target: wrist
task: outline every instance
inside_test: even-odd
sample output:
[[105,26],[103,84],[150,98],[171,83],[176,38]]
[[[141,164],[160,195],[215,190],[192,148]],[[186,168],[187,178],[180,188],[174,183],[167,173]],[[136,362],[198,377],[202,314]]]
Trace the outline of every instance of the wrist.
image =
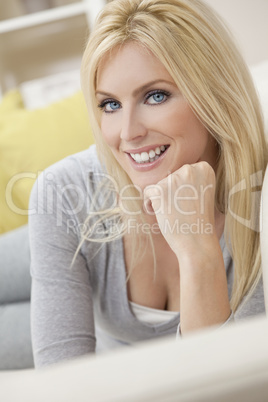
[[200,266],[207,267],[218,265],[217,263],[221,261],[223,265],[223,260],[222,251],[217,236],[213,234],[214,235],[205,235],[193,236],[183,239],[179,242],[177,242],[176,246],[173,251],[174,251],[179,263],[180,271],[187,270]]

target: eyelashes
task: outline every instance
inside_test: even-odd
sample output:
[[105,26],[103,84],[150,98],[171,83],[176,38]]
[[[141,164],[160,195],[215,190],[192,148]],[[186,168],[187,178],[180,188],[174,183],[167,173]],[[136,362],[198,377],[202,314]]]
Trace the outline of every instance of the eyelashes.
[[171,95],[170,92],[163,90],[155,90],[148,93],[145,98],[146,100],[146,104],[155,105],[161,104],[165,102],[170,96]]
[[121,107],[120,103],[118,102],[114,99],[105,99],[105,100],[101,102],[98,106],[101,110],[107,113],[111,113],[118,109],[120,107]]
[[[163,90],[153,90],[146,94],[144,99],[144,103],[151,106],[155,106],[160,105],[167,101],[171,94],[170,92]],[[113,98],[107,98],[98,104],[98,108],[102,110],[103,112],[108,113],[113,113],[117,110],[121,108],[122,106],[120,102]]]

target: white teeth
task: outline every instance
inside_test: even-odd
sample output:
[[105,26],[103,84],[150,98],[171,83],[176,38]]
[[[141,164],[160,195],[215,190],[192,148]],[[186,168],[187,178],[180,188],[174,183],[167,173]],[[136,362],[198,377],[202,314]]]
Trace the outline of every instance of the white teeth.
[[142,152],[141,154],[137,153],[132,153],[130,154],[133,159],[138,163],[153,162],[153,161],[158,159],[161,153],[163,153],[167,148],[168,147],[163,145],[159,147],[154,148],[156,149],[154,151],[153,149],[148,152]]
[[152,150],[149,151],[149,156],[151,159],[155,157],[155,152]]
[[144,162],[149,161],[149,154],[146,152],[142,152],[141,155],[141,160]]
[[138,161],[138,163],[142,161],[141,159],[141,155],[137,153],[136,155],[135,153],[135,159],[137,163]]

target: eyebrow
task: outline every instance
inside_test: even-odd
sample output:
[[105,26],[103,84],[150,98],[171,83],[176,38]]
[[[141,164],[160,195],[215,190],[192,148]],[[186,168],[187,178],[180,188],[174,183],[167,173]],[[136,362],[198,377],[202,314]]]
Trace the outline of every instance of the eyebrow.
[[[139,87],[133,91],[133,96],[135,96],[139,93],[144,91],[145,90],[149,87],[156,84],[161,83],[166,83],[173,86],[176,86],[175,83],[170,81],[161,79],[157,79],[149,82]],[[117,97],[112,94],[101,90],[97,90],[99,91],[96,91],[96,96],[97,94],[114,97]]]

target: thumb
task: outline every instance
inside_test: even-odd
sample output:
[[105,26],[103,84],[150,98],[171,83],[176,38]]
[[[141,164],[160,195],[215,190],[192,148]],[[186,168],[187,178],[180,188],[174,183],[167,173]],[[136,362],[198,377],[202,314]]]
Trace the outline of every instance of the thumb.
[[157,185],[150,185],[145,188],[143,193],[144,197],[144,209],[146,213],[151,214],[155,214],[161,205],[161,188]]

